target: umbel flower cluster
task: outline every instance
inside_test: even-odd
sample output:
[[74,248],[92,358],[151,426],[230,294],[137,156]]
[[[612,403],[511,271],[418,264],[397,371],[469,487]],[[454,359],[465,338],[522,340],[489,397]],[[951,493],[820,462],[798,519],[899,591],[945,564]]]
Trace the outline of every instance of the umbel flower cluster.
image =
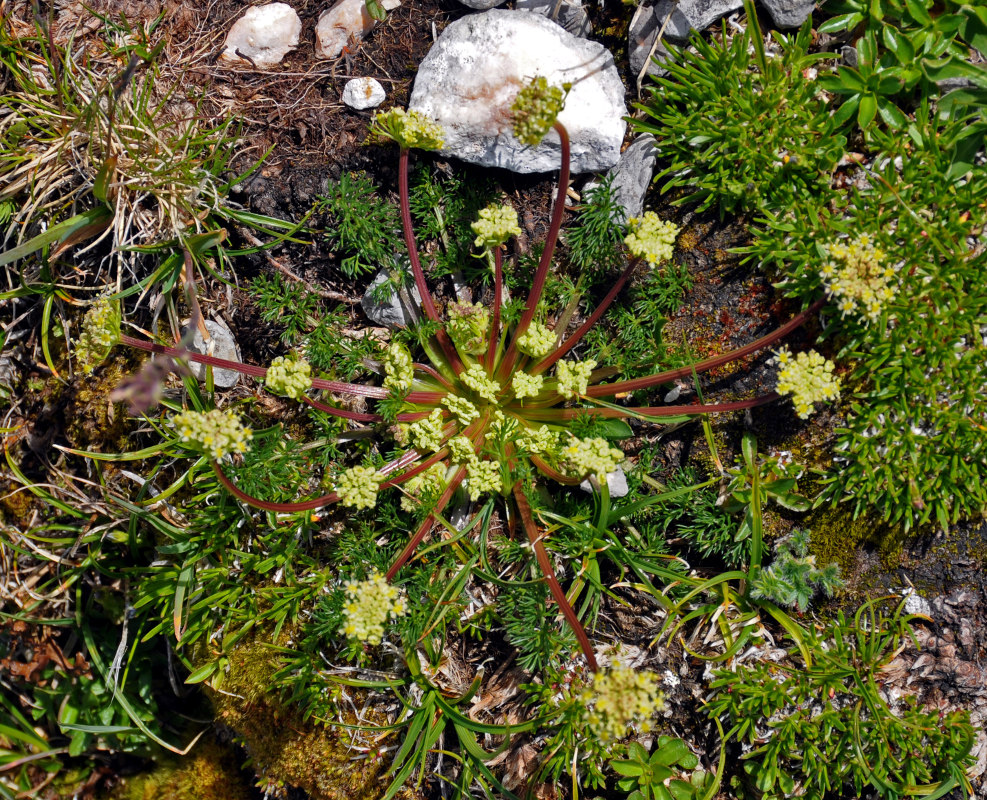
[[823,246],[830,259],[822,266],[820,273],[824,281],[827,293],[837,301],[837,307],[844,316],[848,313],[856,314],[873,321],[879,318],[884,307],[894,296],[892,281],[895,277],[895,269],[885,265],[885,252],[874,243],[870,235],[862,234],[852,241],[831,243]]
[[835,400],[839,399],[839,382],[834,374],[835,364],[815,351],[801,352],[794,359],[787,348],[782,348],[777,353],[775,359],[779,369],[776,391],[783,396],[791,395],[797,414],[802,418],[808,418],[813,411],[815,403]]
[[586,724],[601,742],[610,742],[626,736],[630,727],[644,733],[651,730],[651,718],[665,708],[664,695],[659,689],[655,678],[651,673],[640,672],[616,662],[611,668],[594,674],[591,686],[584,691],[581,699],[586,709]]
[[374,572],[366,581],[348,581],[345,585],[344,621],[342,630],[345,635],[371,645],[377,645],[381,643],[385,630],[385,625],[391,618],[405,615],[406,605],[402,592],[390,583],[379,572]]
[[[238,371],[266,381],[268,389],[350,422],[367,425],[367,435],[391,430],[399,447],[395,458],[382,466],[356,465],[336,473],[331,494],[295,502],[272,502],[241,491],[219,462],[229,453],[243,452],[250,434],[229,412],[185,413],[173,418],[179,440],[210,456],[221,484],[240,500],[271,512],[296,513],[338,503],[360,510],[373,508],[380,492],[391,489],[402,492],[401,506],[418,514],[421,521],[382,579],[390,582],[414,554],[456,495],[497,500],[509,506],[508,517],[518,519],[553,597],[578,640],[590,669],[597,670],[593,648],[555,575],[542,532],[528,498],[529,483],[545,480],[572,486],[592,477],[599,491],[608,492],[606,476],[624,460],[624,453],[604,437],[577,437],[569,430],[574,418],[650,420],[748,409],[777,400],[777,393],[722,404],[648,407],[619,404],[622,398],[721,366],[771,346],[801,325],[822,306],[822,299],[781,327],[742,348],[692,364],[641,378],[606,381],[614,373],[578,356],[579,345],[642,265],[658,266],[672,256],[677,228],[650,212],[631,222],[627,244],[632,257],[594,310],[577,326],[559,325],[545,307],[543,295],[563,219],[569,175],[569,139],[564,127],[554,120],[566,94],[538,78],[514,103],[516,135],[532,142],[553,127],[560,139],[562,159],[557,194],[548,235],[527,296],[519,296],[521,310],[507,320],[503,314],[505,257],[510,238],[519,232],[516,213],[505,205],[484,209],[474,226],[478,244],[491,267],[493,296],[489,304],[450,303],[441,314],[425,278],[411,221],[408,179],[410,148],[434,149],[442,145],[442,130],[415,112],[392,110],[376,116],[373,129],[399,144],[398,185],[403,233],[415,286],[420,294],[424,324],[415,329],[420,362],[406,344],[391,343],[382,361],[382,386],[339,382],[311,376],[311,367],[301,359],[279,359],[268,370],[121,336],[121,341],[134,347]],[[779,388],[801,386],[799,398],[836,397],[835,383],[819,377],[819,367],[812,361],[813,372],[786,372]],[[619,671],[598,686],[600,698],[591,705],[602,720],[622,691],[631,692]],[[636,687],[644,699],[627,705],[628,720],[659,702],[651,685]],[[376,411],[352,411],[321,392],[378,402]],[[791,364],[802,369],[803,356]]]
[[104,298],[96,301],[88,310],[84,316],[80,335],[75,344],[74,350],[78,367],[83,374],[89,374],[104,360],[113,346],[119,341],[121,317],[118,303]]

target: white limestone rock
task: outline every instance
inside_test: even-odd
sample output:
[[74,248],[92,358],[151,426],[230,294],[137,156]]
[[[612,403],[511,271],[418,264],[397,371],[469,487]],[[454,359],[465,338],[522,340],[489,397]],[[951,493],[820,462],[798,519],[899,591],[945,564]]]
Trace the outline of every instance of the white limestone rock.
[[[377,24],[367,10],[365,0],[340,0],[334,6],[322,12],[316,26],[316,54],[318,58],[331,59],[337,58],[348,44],[361,41]],[[401,5],[400,0],[382,0],[381,5],[386,11],[394,10]]]
[[501,5],[507,0],[459,0],[461,4],[471,9],[479,11],[487,10]]
[[[210,337],[207,343],[198,327],[194,332],[193,340],[188,348],[191,352],[239,362],[240,356],[236,342],[230,329],[224,322],[212,319],[203,321]],[[236,370],[212,367],[214,387],[226,389],[234,387],[239,382],[239,374]],[[206,377],[206,365],[190,361],[189,368],[198,381],[204,381]],[[189,324],[187,319],[183,324]]]
[[360,110],[378,107],[386,97],[386,93],[382,85],[374,78],[355,78],[346,82],[342,94],[342,102],[349,107]]
[[[626,476],[622,469],[619,467],[614,471],[606,475],[609,492],[611,498],[618,498],[626,496],[629,492]],[[580,489],[587,493],[591,493],[595,490],[592,483],[588,478],[580,483]]]
[[[405,290],[398,292],[383,290],[383,285],[391,280],[388,271],[381,269],[366,290],[361,302],[362,307],[367,317],[377,324],[392,330],[404,328],[416,323],[420,317],[418,310],[421,306],[422,298],[415,285],[411,283]],[[375,295],[385,294],[384,300],[380,300]]]
[[555,0],[517,0],[516,9],[540,14],[550,19],[575,36],[587,38],[593,30],[587,13],[583,7],[582,0],[563,0],[559,2]]
[[572,145],[571,166],[573,173],[603,171],[616,163],[625,130],[624,88],[610,53],[601,44],[575,37],[539,14],[496,9],[462,18],[448,25],[420,65],[408,107],[442,124],[446,134],[443,154],[484,166],[504,168],[523,173],[554,171],[560,168],[560,140],[552,130],[538,147],[525,147],[513,137],[511,107],[519,90],[541,75],[551,84],[571,83],[572,87],[559,119],[567,128]]
[[674,8],[663,35],[667,38],[680,41],[687,40],[692,29],[701,31],[714,22],[730,13],[743,7],[743,0],[680,0],[676,3],[671,0],[662,0],[655,7],[639,10],[642,22],[646,23],[650,33],[649,48],[670,10]]
[[[644,200],[651,183],[657,158],[657,151],[655,147],[655,137],[651,134],[646,133],[638,135],[621,155],[619,161],[608,173],[612,180],[613,197],[618,205],[615,222],[625,223],[628,218],[640,217],[644,209]],[[599,181],[591,180],[583,189],[583,198],[598,185]]]
[[298,46],[302,23],[296,12],[288,4],[276,2],[248,8],[242,17],[235,22],[228,34],[222,59],[242,65],[252,65],[262,69],[268,69],[279,64],[285,55]]

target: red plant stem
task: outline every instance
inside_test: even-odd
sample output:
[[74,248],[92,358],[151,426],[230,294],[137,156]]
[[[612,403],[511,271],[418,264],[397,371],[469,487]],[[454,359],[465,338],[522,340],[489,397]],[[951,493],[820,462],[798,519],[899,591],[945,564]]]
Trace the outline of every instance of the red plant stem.
[[750,399],[714,404],[681,405],[662,407],[595,408],[549,409],[538,410],[528,414],[528,419],[549,422],[568,421],[579,415],[585,414],[600,418],[623,418],[638,415],[653,417],[723,413],[756,407],[773,402],[781,397],[776,393],[772,392]]
[[631,261],[613,286],[596,309],[584,323],[552,353],[529,370],[530,375],[538,375],[546,370],[572,349],[605,313],[628,280],[634,269],[640,262],[640,257]]
[[262,500],[246,493],[235,486],[216,461],[212,461],[212,466],[220,482],[229,492],[242,501],[250,505],[267,511],[289,513],[312,510],[337,502],[340,498],[335,492],[307,501],[292,503],[281,503]]
[[574,632],[589,666],[594,673],[599,670],[593,649],[587,635],[574,610],[569,603],[557,579],[532,514],[530,506],[520,484],[514,486],[514,495],[523,525],[536,556],[539,566],[544,574],[552,595],[566,620]]
[[804,311],[795,316],[785,325],[745,346],[721,355],[707,359],[696,364],[637,379],[589,387],[586,393],[586,397],[604,397],[643,389],[696,373],[705,372],[758,351],[774,343],[790,333],[803,324],[825,304],[825,298],[816,301]]
[[447,380],[436,370],[430,365],[419,363],[414,363],[413,366],[415,370],[424,372],[441,384],[447,391],[454,391],[453,385]]
[[[440,323],[439,316],[425,279],[418,251],[411,218],[408,175],[409,171],[409,149],[402,147],[400,151],[398,179],[399,187],[399,199],[403,234],[408,253],[416,286],[421,296],[422,309],[429,320]],[[454,346],[443,327],[436,332],[436,338],[456,376],[462,371],[463,365]]]
[[433,513],[428,515],[388,570],[385,577],[389,581],[393,580],[396,574],[409,559],[430,530],[436,519],[435,515],[442,512],[454,493],[466,476],[466,467],[460,467],[455,474],[438,500]]
[[571,477],[563,474],[552,467],[538,455],[532,454],[529,457],[531,462],[542,474],[551,479],[564,485],[577,485],[581,483],[581,479]]
[[497,379],[502,383],[515,367],[518,354],[516,342],[526,331],[534,317],[542,294],[562,223],[570,174],[570,144],[568,135],[564,126],[557,122],[553,126],[560,137],[561,145],[561,163],[558,188],[550,226],[545,245],[526,304],[526,308],[511,338],[511,343],[498,371]]
[[500,328],[500,321],[503,285],[502,266],[502,247],[497,247],[494,252],[494,288],[495,292],[493,314],[490,330],[486,364],[488,375],[493,368],[497,349],[499,344]]

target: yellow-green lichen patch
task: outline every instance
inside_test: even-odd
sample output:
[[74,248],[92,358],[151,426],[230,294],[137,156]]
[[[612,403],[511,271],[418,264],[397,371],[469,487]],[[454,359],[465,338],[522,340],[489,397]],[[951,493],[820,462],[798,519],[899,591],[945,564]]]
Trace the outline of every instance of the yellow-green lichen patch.
[[[274,672],[281,666],[276,651],[258,638],[236,647],[229,655],[229,669],[210,695],[216,709],[217,719],[230,727],[246,749],[261,785],[277,787],[299,787],[313,800],[376,800],[387,785],[387,758],[367,757],[368,748],[353,740],[350,730],[303,719],[283,703],[271,690]],[[344,724],[385,725],[388,720],[370,705],[361,720],[357,720],[349,704],[342,704]],[[412,800],[420,796],[411,789],[404,789],[398,798]],[[364,708],[363,697],[354,701],[357,708]]]

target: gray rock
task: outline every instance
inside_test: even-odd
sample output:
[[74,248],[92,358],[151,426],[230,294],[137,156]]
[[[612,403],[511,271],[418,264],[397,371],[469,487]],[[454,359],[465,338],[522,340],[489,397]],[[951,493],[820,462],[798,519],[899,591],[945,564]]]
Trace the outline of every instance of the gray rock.
[[[212,356],[228,360],[239,361],[240,357],[239,351],[232,333],[224,322],[215,320],[205,320],[204,324],[209,334],[210,338],[207,344],[198,326],[195,330],[193,340],[188,349],[195,353]],[[212,367],[214,387],[226,389],[231,388],[237,384],[239,379],[239,373],[234,370]],[[191,371],[198,381],[204,381],[206,376],[206,365],[193,362],[189,364]]]
[[608,173],[611,177],[614,197],[620,207],[621,212],[616,221],[622,223],[629,218],[642,216],[644,208],[644,199],[651,182],[656,161],[655,136],[646,133],[638,136],[621,155],[619,161]]
[[768,13],[777,28],[796,28],[801,26],[814,10],[816,4],[814,0],[760,0],[760,4]]
[[404,328],[418,320],[421,301],[421,295],[413,284],[408,291],[396,293],[392,291],[382,303],[375,298],[376,290],[389,280],[388,270],[380,270],[368,287],[360,303],[367,317],[377,324],[392,329]]
[[588,15],[582,5],[581,0],[517,0],[516,9],[540,14],[550,19],[575,36],[587,38],[593,30]]
[[353,78],[344,85],[341,99],[345,105],[358,110],[363,110],[379,106],[386,97],[386,93],[382,85],[375,78]]
[[489,10],[490,9],[501,5],[507,0],[460,0],[461,4],[471,9],[479,11]]
[[460,19],[447,26],[418,69],[409,107],[440,123],[445,129],[445,148],[440,152],[476,164],[509,169],[523,174],[559,170],[561,146],[557,134],[552,130],[537,147],[522,146],[513,136],[511,107],[519,91],[537,76],[544,76],[551,85],[572,84],[559,121],[566,126],[571,142],[571,168],[574,173],[601,171],[616,164],[625,129],[624,89],[611,54],[598,43],[575,37],[539,14],[496,9]]
[[[701,31],[717,20],[743,7],[743,0],[680,0],[676,3],[671,0],[663,0],[650,10],[653,21],[652,30],[656,33],[660,28],[671,10],[671,16],[664,30],[663,37],[679,41],[686,41],[692,29]],[[648,43],[648,48],[655,39],[653,33]]]
[[901,591],[901,594],[905,597],[904,610],[906,614],[918,614],[928,616],[932,615],[932,608],[928,600],[922,597],[909,587]]
[[[626,476],[622,469],[619,467],[614,471],[607,474],[607,482],[611,498],[618,498],[626,496],[629,492]],[[580,483],[580,487],[584,492],[591,493],[594,491],[591,481],[588,479]]]
[[631,21],[628,37],[628,51],[632,77],[635,81],[648,61],[647,74],[660,77],[669,73],[654,61],[667,61],[671,54],[660,41],[653,54],[651,53],[662,19],[657,18],[654,7],[639,6]]

